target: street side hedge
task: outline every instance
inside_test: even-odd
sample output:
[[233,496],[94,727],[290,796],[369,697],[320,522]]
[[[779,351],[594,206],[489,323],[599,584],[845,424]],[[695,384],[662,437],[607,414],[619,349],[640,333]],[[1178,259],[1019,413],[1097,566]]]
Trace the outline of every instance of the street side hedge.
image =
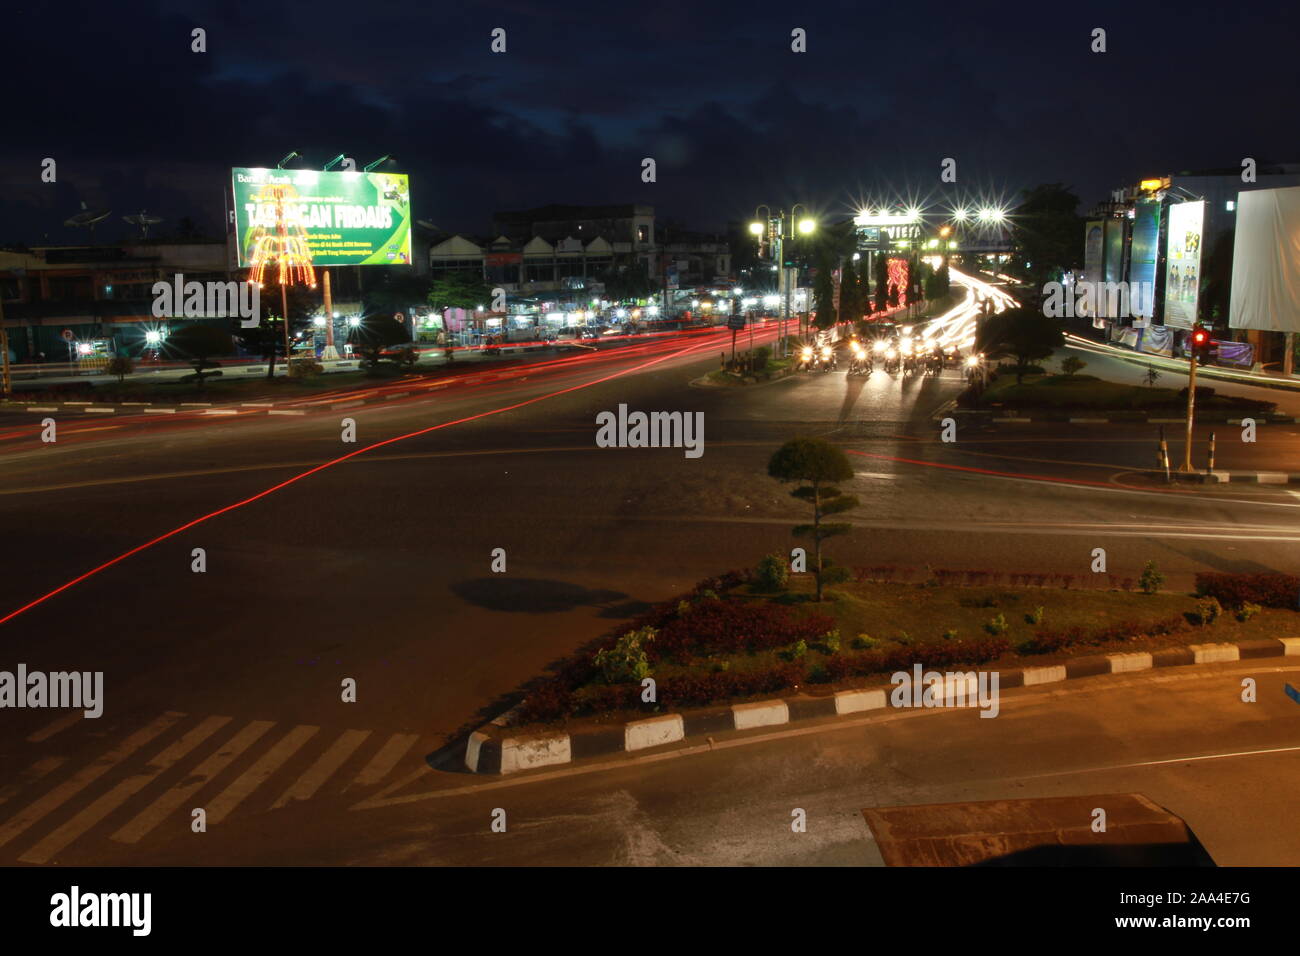
[[1238,608],[1248,602],[1266,607],[1296,609],[1300,604],[1300,576],[1278,573],[1245,573],[1201,572],[1196,575],[1196,592],[1199,596],[1214,597],[1225,607]]

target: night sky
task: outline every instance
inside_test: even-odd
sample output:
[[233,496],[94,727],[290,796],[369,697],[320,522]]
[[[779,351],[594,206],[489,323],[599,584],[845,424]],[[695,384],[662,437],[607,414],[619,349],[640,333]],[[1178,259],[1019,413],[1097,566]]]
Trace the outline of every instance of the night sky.
[[[1083,4],[810,2],[782,4],[655,2],[335,2],[239,4],[171,1],[162,4],[56,4],[5,10],[0,45],[6,78],[0,164],[0,241],[37,244],[85,238],[62,224],[82,203],[114,210],[96,238],[128,235],[120,216],[144,209],[165,219],[164,234],[186,216],[217,235],[231,166],[271,166],[292,149],[317,168],[342,151],[363,165],[389,152],[410,175],[415,215],[450,231],[488,232],[492,211],[552,203],[650,202],[662,218],[711,231],[752,215],[755,203],[807,202],[821,216],[843,217],[867,197],[916,199],[945,205],[971,196],[1012,199],[1023,186],[1064,181],[1090,206],[1116,186],[1168,171],[1299,159],[1297,9],[1291,3]],[[957,159],[957,184],[939,182],[942,158]],[[1106,27],[1108,53],[1090,53],[1091,30]],[[44,157],[57,159],[58,183],[40,183]],[[657,159],[658,182],[641,182],[641,158]],[[205,28],[208,53],[191,53],[190,31]],[[506,29],[507,53],[490,53],[491,30]],[[794,27],[807,30],[807,54],[789,50]]]

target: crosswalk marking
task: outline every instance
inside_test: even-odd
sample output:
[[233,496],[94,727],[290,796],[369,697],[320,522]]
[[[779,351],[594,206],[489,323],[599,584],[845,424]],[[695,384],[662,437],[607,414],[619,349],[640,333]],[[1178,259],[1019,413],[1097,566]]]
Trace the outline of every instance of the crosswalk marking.
[[320,727],[299,725],[290,731],[252,766],[233,782],[215,798],[206,804],[208,825],[219,823],[319,731]]
[[353,786],[368,786],[379,782],[391,771],[405,754],[414,744],[419,736],[415,734],[395,734],[357,776],[353,782]]
[[241,730],[216,753],[205,760],[186,780],[165,793],[110,837],[117,842],[135,843],[152,831],[164,818],[178,808],[182,803],[223,770],[274,726],[274,721],[252,721]]
[[65,762],[66,757],[44,757],[19,775],[21,782],[7,785],[0,789],[0,805],[18,794],[23,788],[23,783],[31,783],[46,776]]
[[206,719],[198,726],[171,744],[149,762],[146,771],[129,777],[46,837],[30,850],[18,858],[20,862],[41,864],[48,861],[150,783],[229,722],[233,718],[214,716]]
[[60,732],[85,717],[82,711],[74,711],[60,717],[45,727],[25,738],[30,743],[39,743]]
[[4,845],[35,823],[73,797],[80,791],[186,716],[177,712],[166,712],[144,728],[133,734],[108,753],[85,767],[79,772],[30,805],[0,827],[0,846]]
[[272,809],[278,809],[287,805],[294,800],[309,800],[324,783],[373,732],[349,730],[343,733],[328,750],[272,804]]

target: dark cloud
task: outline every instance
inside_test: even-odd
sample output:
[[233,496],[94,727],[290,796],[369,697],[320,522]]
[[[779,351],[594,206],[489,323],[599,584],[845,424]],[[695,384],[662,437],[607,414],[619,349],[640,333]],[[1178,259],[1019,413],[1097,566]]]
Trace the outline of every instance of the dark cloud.
[[[843,2],[790,5],[670,2],[650,4],[333,2],[236,4],[181,1],[155,4],[49,6],[7,12],[0,53],[6,72],[6,141],[0,148],[0,239],[68,238],[61,224],[83,200],[125,213],[146,208],[174,223],[186,215],[219,230],[229,167],[270,164],[294,148],[318,165],[342,151],[363,163],[390,152],[410,174],[417,214],[453,229],[483,230],[495,209],[553,202],[650,202],[666,215],[706,228],[751,214],[755,202],[806,202],[826,214],[846,213],[860,197],[898,195],[942,201],[954,190],[937,182],[942,158],[958,160],[959,190],[1007,194],[1041,181],[1070,182],[1089,204],[1111,187],[1157,171],[1238,164],[1242,157],[1300,159],[1300,135],[1284,110],[1294,82],[1295,11],[1288,5],[1182,3],[1159,9],[1122,4],[877,5]],[[39,183],[40,160],[58,159],[58,186]],[[494,27],[507,29],[508,53],[494,56],[487,47]],[[1093,26],[1108,29],[1108,53],[1087,51]],[[644,156],[658,160],[658,183],[639,181]],[[807,30],[808,53],[790,53],[790,30]],[[207,30],[208,53],[190,53],[192,28]]]

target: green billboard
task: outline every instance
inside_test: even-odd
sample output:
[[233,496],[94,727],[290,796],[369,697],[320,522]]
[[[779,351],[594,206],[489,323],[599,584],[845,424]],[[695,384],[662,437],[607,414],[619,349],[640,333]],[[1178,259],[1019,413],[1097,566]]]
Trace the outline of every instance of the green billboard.
[[240,268],[254,266],[284,254],[306,258],[312,266],[360,265],[410,265],[411,257],[409,181],[406,174],[370,172],[234,168],[232,172],[235,223]]

